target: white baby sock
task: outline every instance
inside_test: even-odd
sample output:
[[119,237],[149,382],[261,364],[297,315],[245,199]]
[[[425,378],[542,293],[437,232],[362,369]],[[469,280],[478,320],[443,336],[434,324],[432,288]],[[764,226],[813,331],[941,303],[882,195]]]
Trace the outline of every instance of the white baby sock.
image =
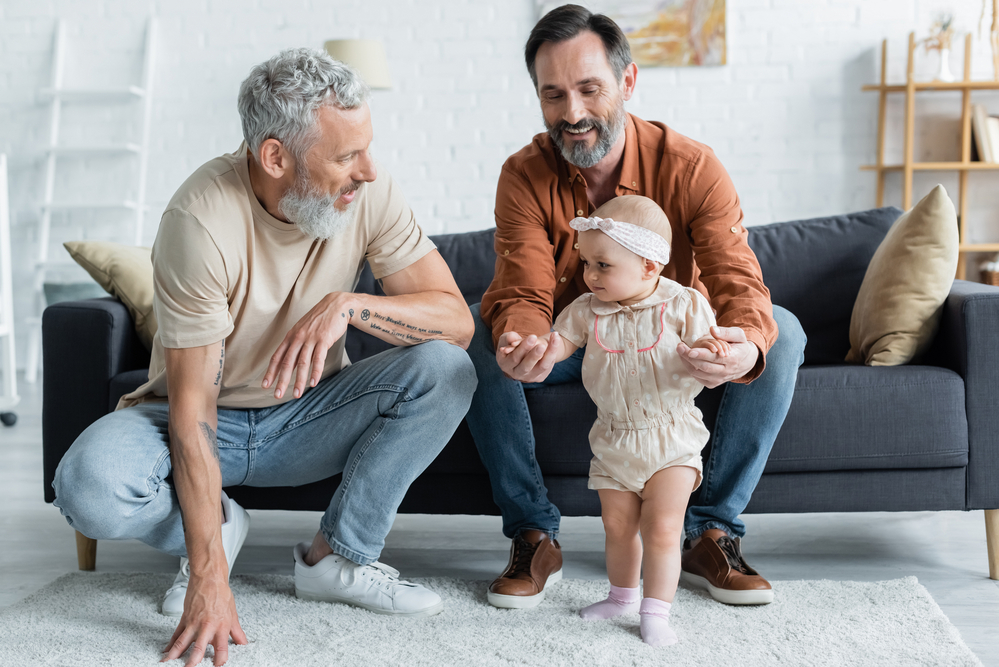
[[640,628],[643,641],[653,647],[666,646],[677,643],[678,637],[669,625],[669,614],[672,604],[658,599],[645,597],[641,602],[640,611]]
[[639,588],[630,588],[618,587],[611,585],[610,593],[606,599],[583,608],[580,612],[580,616],[586,620],[605,620],[637,611],[639,607],[640,599]]

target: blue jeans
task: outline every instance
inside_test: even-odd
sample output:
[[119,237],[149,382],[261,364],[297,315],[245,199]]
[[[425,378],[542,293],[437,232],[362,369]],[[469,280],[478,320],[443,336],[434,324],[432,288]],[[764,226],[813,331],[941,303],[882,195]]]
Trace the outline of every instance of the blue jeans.
[[[273,407],[254,409],[218,409],[218,437],[222,486],[300,486],[343,473],[342,480],[321,520],[320,529],[334,552],[362,565],[377,561],[400,504],[411,483],[436,458],[462,420],[477,383],[473,367],[463,349],[437,340],[415,346],[395,348],[361,361],[320,382],[301,397]],[[160,551],[179,556],[186,554],[180,506],[172,481],[167,429],[169,405],[165,402],[150,402],[109,414],[87,428],[65,454],[55,473],[56,505],[75,529],[93,539],[137,539]]]
[[[780,334],[767,355],[766,371],[750,385],[727,383],[713,430],[709,459],[705,462],[702,484],[685,517],[685,532],[691,540],[710,528],[720,528],[736,538],[745,535],[745,525],[739,518],[756,487],[793,396],[798,367],[802,364],[806,338],[795,315],[776,305],[772,311]],[[555,538],[559,530],[560,512],[548,499],[542,474],[535,458],[535,444],[524,389],[541,385],[520,383],[504,376],[496,363],[490,328],[482,322],[478,304],[471,307],[477,330],[467,352],[475,367],[479,383],[466,418],[480,455],[489,475],[494,499],[503,516],[503,533],[511,538],[525,529],[540,529]],[[581,381],[582,349],[556,366],[542,384],[547,385]]]

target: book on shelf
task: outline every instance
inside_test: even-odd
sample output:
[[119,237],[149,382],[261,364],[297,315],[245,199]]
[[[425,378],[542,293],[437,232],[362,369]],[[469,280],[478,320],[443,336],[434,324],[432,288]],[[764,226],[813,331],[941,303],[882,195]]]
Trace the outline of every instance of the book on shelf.
[[986,129],[986,136],[988,139],[993,162],[999,161],[999,117],[992,116],[987,118]]
[[[999,151],[995,150],[999,147],[999,118],[990,118],[984,106],[980,104],[973,104],[972,109],[972,124],[973,146],[977,155],[978,161],[991,163],[995,163],[999,158]],[[991,124],[990,121],[997,121]]]

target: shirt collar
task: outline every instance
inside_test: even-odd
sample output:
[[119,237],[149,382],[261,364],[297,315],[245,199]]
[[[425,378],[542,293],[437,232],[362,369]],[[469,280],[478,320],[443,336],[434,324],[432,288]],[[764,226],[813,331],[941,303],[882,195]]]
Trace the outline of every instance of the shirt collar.
[[[630,113],[626,113],[626,117],[624,130],[625,134],[625,145],[622,157],[622,166],[618,188],[638,193],[639,177],[639,161],[638,140],[633,117]],[[577,166],[565,161],[568,171],[568,178],[570,185],[578,178],[582,179],[585,184],[585,178]],[[560,153],[556,147],[555,152],[561,157]]]
[[635,311],[659,305],[674,298],[683,292],[684,288],[673,280],[660,276],[658,286],[655,292],[645,299],[630,306],[623,306],[618,302],[604,302],[594,297],[590,300],[591,310],[597,315],[610,315],[625,310]]

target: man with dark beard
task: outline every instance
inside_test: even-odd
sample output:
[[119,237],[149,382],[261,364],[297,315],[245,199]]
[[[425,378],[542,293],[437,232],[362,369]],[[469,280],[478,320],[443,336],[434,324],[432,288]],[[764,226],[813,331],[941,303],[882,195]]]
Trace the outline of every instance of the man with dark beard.
[[[55,477],[56,503],[75,529],[94,539],[138,539],[161,551],[181,557],[181,570],[163,599],[161,612],[180,619],[164,659],[173,660],[192,647],[187,665],[200,663],[209,643],[215,647],[215,665],[226,662],[228,638],[246,644],[227,577],[248,530],[249,514],[221,491],[225,486],[298,486],[344,474],[313,539],[294,548],[296,595],[306,599],[348,603],[383,614],[424,617],[442,611],[441,597],[426,588],[401,580],[397,571],[377,561],[399,505],[410,484],[441,451],[466,412],[477,380],[465,350],[474,329],[468,309],[445,262],[417,224],[396,183],[368,155],[372,134],[366,87],[355,72],[322,52],[294,48],[255,67],[240,88],[238,103],[245,142],[238,150],[203,164],[176,192],[163,216],[152,252],[157,325],[148,383],[123,398],[118,410],[87,428],[62,459]],[[350,366],[343,348],[348,324],[398,346]],[[387,296],[353,294],[365,260]]]
[[[479,382],[467,420],[489,475],[495,501],[502,512],[504,534],[513,540],[508,568],[489,586],[488,601],[497,607],[532,608],[544,598],[545,586],[561,578],[562,555],[556,538],[561,514],[550,501],[534,451],[535,444],[523,387],[579,381],[584,368],[583,349],[557,365],[560,338],[548,344],[552,322],[567,305],[587,290],[571,219],[587,216],[611,198],[637,194],[653,199],[666,213],[674,230],[671,257],[662,274],[702,293],[710,300],[719,324],[711,334],[730,343],[732,352],[724,358],[704,350],[693,350],[677,340],[670,343],[695,378],[709,388],[725,385],[702,484],[686,514],[682,579],[707,589],[716,600],[731,604],[766,604],[774,599],[770,584],[743,560],[740,541],[746,530],[740,518],[758,481],[790,403],[806,339],[794,315],[772,304],[756,258],[748,245],[739,200],[731,181],[713,151],[659,123],[645,121],[625,112],[623,103],[634,94],[638,72],[624,34],[612,20],[575,5],[563,5],[544,16],[533,29],[525,49],[526,63],[540,101],[547,131],[506,161],[498,183],[496,209],[496,274],[480,305],[471,307],[477,327],[469,351]],[[626,419],[641,423],[644,406],[634,405]],[[636,354],[654,341],[629,342]],[[618,591],[610,595],[630,598],[638,591]],[[648,382],[636,368],[634,383]]]

